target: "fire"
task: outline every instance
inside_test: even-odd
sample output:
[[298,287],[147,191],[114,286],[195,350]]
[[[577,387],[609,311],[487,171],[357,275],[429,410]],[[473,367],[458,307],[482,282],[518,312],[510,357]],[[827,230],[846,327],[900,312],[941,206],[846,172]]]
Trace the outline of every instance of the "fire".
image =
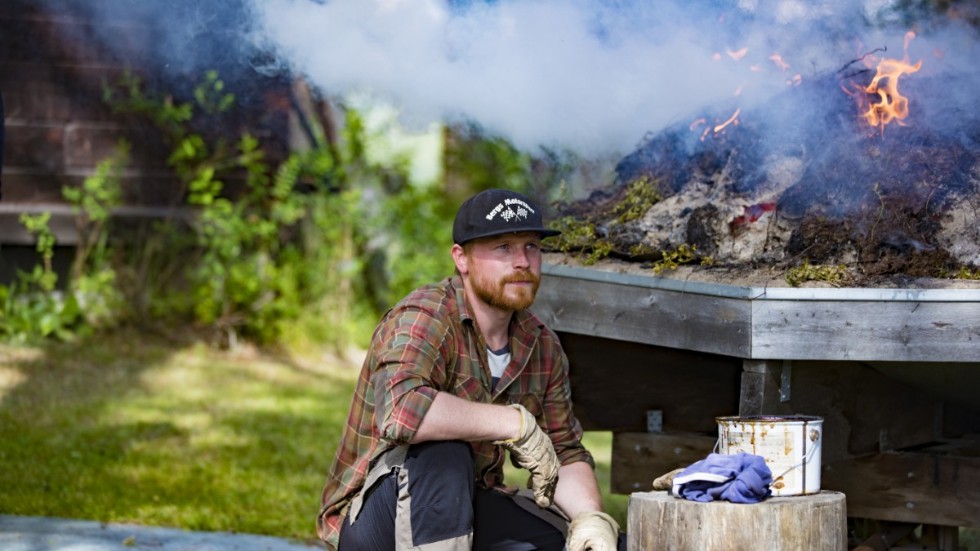
[[862,115],[870,126],[882,128],[893,121],[902,124],[909,114],[909,99],[900,94],[898,87],[899,79],[902,75],[916,73],[922,66],[921,60],[913,65],[909,62],[907,49],[910,41],[916,36],[910,31],[905,38],[905,56],[902,60],[894,59],[884,59],[878,64],[876,74],[869,85],[862,90],[867,94],[877,96],[878,102],[869,101],[869,105]]
[[727,50],[726,52],[730,58],[736,61],[740,60],[746,55],[748,51],[748,47],[744,47],[735,51],[731,50]]
[[769,58],[782,72],[790,68],[790,65],[784,61],[782,57],[778,52],[774,52]]
[[740,113],[740,108],[735,110],[734,114],[721,124],[717,125],[713,128],[714,133],[719,133],[731,124],[738,124],[737,120]]

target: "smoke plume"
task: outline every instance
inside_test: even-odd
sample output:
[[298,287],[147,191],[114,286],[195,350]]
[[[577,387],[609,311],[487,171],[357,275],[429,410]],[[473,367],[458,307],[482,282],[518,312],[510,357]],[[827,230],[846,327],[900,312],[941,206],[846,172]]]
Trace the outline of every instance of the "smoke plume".
[[[874,49],[887,48],[888,57],[902,57],[904,33],[911,27],[919,33],[908,51],[911,60],[926,60],[914,79],[939,81],[938,75],[949,71],[951,85],[916,98],[913,108],[930,115],[928,124],[962,126],[962,113],[977,113],[977,31],[944,15],[937,26],[926,9],[911,13],[909,0],[657,0],[267,0],[181,0],[145,2],[44,0],[53,11],[83,10],[100,21],[140,21],[152,36],[152,70],[157,80],[173,79],[186,86],[195,73],[217,68],[229,82],[262,75],[305,76],[324,96],[372,96],[392,105],[409,128],[426,128],[432,121],[468,121],[531,152],[540,146],[571,149],[586,157],[627,153],[648,135],[674,124],[687,123],[712,111],[738,108],[745,112],[772,100],[787,89],[832,71]],[[771,114],[774,120],[803,119],[818,105],[791,105],[791,111]],[[101,39],[108,47],[122,48],[110,25]]]
[[[747,109],[808,78],[836,69],[871,49],[883,47],[900,58],[905,27],[891,3],[882,0],[859,3],[844,1],[763,0],[731,2],[592,0],[514,0],[455,2],[440,0],[252,0],[258,34],[292,70],[304,74],[326,93],[367,92],[394,105],[408,124],[440,120],[468,119],[528,150],[541,145],[570,148],[586,156],[628,151],[648,133],[697,116],[705,108],[731,104]],[[930,50],[943,48],[925,36],[914,43],[912,54],[933,56]],[[962,54],[964,44],[975,53],[977,41],[961,42],[953,52]],[[805,115],[808,106],[799,106],[794,116]]]

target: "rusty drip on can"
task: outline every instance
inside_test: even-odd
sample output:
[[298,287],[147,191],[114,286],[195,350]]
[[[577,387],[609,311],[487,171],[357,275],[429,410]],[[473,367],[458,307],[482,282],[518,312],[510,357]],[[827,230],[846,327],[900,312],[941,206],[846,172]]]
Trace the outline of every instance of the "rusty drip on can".
[[719,431],[718,452],[724,454],[744,452],[763,457],[773,474],[773,481],[770,486],[775,496],[788,496],[815,493],[819,491],[820,475],[820,455],[823,418],[803,415],[787,416],[744,416],[718,417]]

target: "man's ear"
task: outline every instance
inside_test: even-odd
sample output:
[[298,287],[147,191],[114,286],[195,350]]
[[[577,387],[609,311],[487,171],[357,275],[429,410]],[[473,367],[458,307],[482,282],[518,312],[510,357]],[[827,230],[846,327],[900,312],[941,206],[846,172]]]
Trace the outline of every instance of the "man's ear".
[[461,274],[465,275],[468,271],[468,265],[467,263],[468,259],[463,247],[458,244],[454,244],[451,250],[451,252],[455,265],[457,271]]

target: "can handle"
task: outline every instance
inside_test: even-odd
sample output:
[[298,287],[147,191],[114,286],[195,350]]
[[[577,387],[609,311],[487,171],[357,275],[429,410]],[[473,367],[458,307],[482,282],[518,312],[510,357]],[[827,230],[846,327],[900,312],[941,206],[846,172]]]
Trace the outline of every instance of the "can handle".
[[[773,481],[775,481],[812,460],[814,454],[819,446],[812,445],[806,456],[798,463],[788,468],[777,476],[773,476]],[[721,445],[722,436],[719,436],[714,445],[712,453],[718,453]]]
[[790,472],[810,462],[813,456],[816,451],[820,446],[812,445],[806,456],[798,463],[788,468],[778,475],[773,477],[774,482],[780,478],[784,476]]

